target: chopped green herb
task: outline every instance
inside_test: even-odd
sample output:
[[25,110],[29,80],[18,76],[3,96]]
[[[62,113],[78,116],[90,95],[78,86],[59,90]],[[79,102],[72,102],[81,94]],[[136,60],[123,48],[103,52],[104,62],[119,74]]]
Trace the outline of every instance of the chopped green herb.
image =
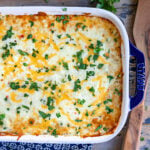
[[28,97],[29,96],[26,92],[24,95],[24,97]]
[[97,107],[100,107],[101,104],[99,103],[98,102]]
[[86,111],[85,115],[88,116],[89,116],[88,111]]
[[11,49],[12,47],[17,45],[17,43],[15,42],[10,42],[9,45]]
[[67,20],[63,20],[63,23],[64,25],[68,23],[70,21]]
[[97,68],[100,69],[105,65],[103,64],[98,64]]
[[74,121],[78,122],[82,122],[82,120],[77,119]]
[[11,87],[9,88],[13,88],[11,89],[16,90],[20,88],[19,82],[10,82],[9,86]]
[[97,54],[93,55],[93,58],[94,62],[98,59],[99,55],[95,55]]
[[66,34],[67,37],[71,39],[71,36],[68,34]]
[[61,117],[61,114],[60,113],[56,113],[57,118]]
[[90,76],[94,76],[95,74],[95,72],[93,71],[87,71],[86,74],[86,81]]
[[88,127],[92,126],[92,124],[87,124],[87,128]]
[[70,75],[68,75],[68,80],[71,81],[72,80]]
[[77,100],[78,104],[83,105],[86,101],[84,99],[80,100],[82,99],[79,99]]
[[106,104],[113,101],[111,100],[113,99],[108,99],[106,100],[102,103]]
[[55,128],[54,130],[53,130],[51,135],[55,136],[56,137],[57,137],[57,133]]
[[2,41],[4,41],[8,39],[9,38],[11,38],[14,33],[12,31],[12,26],[8,29],[10,30],[7,30],[6,34],[2,37]]
[[0,120],[3,120],[5,118],[5,114],[0,114]]
[[62,11],[67,11],[67,8],[62,8]]
[[140,137],[140,141],[144,141],[144,137]]
[[80,110],[77,108],[75,108],[78,113],[79,114],[80,114]]
[[115,87],[114,94],[117,94],[119,97],[121,95],[120,91],[116,88]]
[[110,57],[105,54],[102,55],[107,59]]
[[0,125],[3,125],[3,121],[5,117],[5,114],[0,114]]
[[18,51],[20,55],[26,56],[29,55],[28,53],[19,49]]
[[29,34],[27,37],[27,39],[31,39],[32,38],[32,34]]
[[92,42],[89,46],[89,48],[94,49],[94,44]]
[[114,38],[114,42],[117,42],[117,38]]
[[28,110],[29,110],[29,107],[25,105],[22,105],[22,107]]
[[52,90],[55,90],[57,86],[57,84],[53,84],[51,87]]
[[95,129],[95,133],[96,132],[102,128],[102,125],[100,125]]
[[28,66],[28,64],[27,63],[23,63],[24,66]]
[[36,57],[36,53],[33,52],[32,55],[34,57]]
[[114,80],[114,77],[110,75],[107,76],[107,77],[109,80],[110,83],[113,78]]
[[40,87],[38,85],[36,82],[31,82],[31,84],[29,88],[30,90],[35,89],[33,90],[38,91]]
[[34,22],[30,20],[29,22],[31,27],[34,25]]
[[10,56],[10,50],[6,50],[4,51],[6,52],[2,53],[2,57],[4,60],[8,57]]
[[21,107],[17,107],[16,110],[17,114],[21,113],[20,112]]
[[60,39],[62,35],[58,35],[56,36]]
[[8,99],[7,95],[4,99],[6,102]]
[[111,114],[109,113],[113,112],[113,108],[112,110],[109,106],[106,106],[105,108],[107,112],[107,114]]
[[37,41],[34,37],[32,40],[33,44],[34,43]]
[[93,55],[89,55],[87,59],[88,59],[89,62],[90,60],[92,56]]
[[96,3],[96,7],[99,8],[108,10],[115,13],[117,10],[114,5],[114,3],[121,1],[119,0],[110,0],[112,1],[108,0],[90,0],[92,4],[93,3]]
[[67,62],[63,62],[63,67],[67,70],[69,70],[69,67]]
[[52,116],[49,114],[44,113],[46,112],[40,111],[39,111],[40,116],[44,119],[47,119],[45,118]]
[[94,87],[92,87],[88,90],[93,94],[94,97],[95,93],[94,95],[95,91]]
[[54,26],[54,23],[51,23],[51,26]]
[[73,89],[75,92],[79,90],[80,88],[81,90],[80,80],[78,78],[74,83],[74,89]]
[[97,65],[93,64],[90,64],[90,67],[95,67]]
[[48,54],[45,54],[45,59],[48,60]]
[[109,129],[105,127],[104,126],[103,130],[106,131]]

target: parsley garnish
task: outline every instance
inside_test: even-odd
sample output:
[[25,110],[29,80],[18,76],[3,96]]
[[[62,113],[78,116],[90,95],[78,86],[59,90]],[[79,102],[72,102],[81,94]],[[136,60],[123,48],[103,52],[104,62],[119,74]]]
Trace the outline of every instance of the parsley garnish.
[[93,71],[87,71],[86,74],[86,81],[90,76],[94,76],[95,74],[95,72]]
[[87,124],[87,128],[88,127],[92,126],[92,124]]
[[77,108],[75,108],[78,113],[79,114],[80,114],[80,110]]
[[111,100],[113,99],[108,99],[106,100],[102,103],[106,104],[113,101]]
[[70,75],[68,75],[68,80],[71,81],[72,80]]
[[67,11],[67,8],[62,8],[62,11]]
[[95,132],[101,129],[102,127],[102,125],[99,125],[95,130]]
[[11,89],[16,90],[20,88],[19,82],[10,82],[9,86],[11,87],[9,88],[13,88]]
[[77,100],[78,104],[83,105],[86,101],[83,99],[79,99]]
[[107,114],[111,114],[109,113],[113,112],[113,108],[112,110],[109,106],[106,106],[105,108],[107,112]]
[[110,83],[113,78],[114,80],[114,77],[110,75],[107,76],[107,77],[109,80]]
[[3,121],[5,117],[5,114],[0,114],[0,125],[3,125]]
[[93,58],[94,62],[98,59],[99,55],[93,55]]
[[31,82],[31,84],[29,88],[30,90],[34,89],[34,90],[38,91],[40,87],[38,85],[36,82]]
[[54,130],[53,130],[51,135],[55,136],[56,137],[57,137],[57,133],[55,128]]
[[4,53],[2,53],[2,58],[5,59],[8,57],[9,57],[10,53],[10,50],[7,49],[7,51],[6,49]]
[[34,22],[30,20],[29,22],[31,27],[34,25]]
[[81,89],[80,81],[81,80],[77,79],[74,84],[74,89],[73,89],[75,92],[79,90],[80,89]]
[[24,66],[28,66],[28,64],[27,63],[23,63]]
[[25,105],[22,105],[22,107],[28,110],[29,110],[29,107]]
[[26,56],[29,55],[28,53],[19,49],[18,51],[20,55]]
[[121,95],[120,91],[116,88],[115,87],[114,94],[116,94],[120,96]]
[[34,43],[37,41],[34,37],[32,40],[33,44]]
[[67,70],[69,70],[68,63],[67,62],[63,62],[63,67]]
[[54,102],[54,99],[50,97],[48,97],[47,100],[47,104],[45,105],[47,105],[49,110],[52,110],[56,107],[53,106]]
[[89,116],[88,111],[86,111],[85,115],[88,116]]
[[45,59],[48,60],[48,54],[45,54]]
[[44,119],[47,119],[45,118],[52,116],[49,114],[44,113],[46,112],[40,111],[39,111],[40,116]]
[[97,107],[100,107],[101,104],[99,103],[98,102]]
[[61,117],[61,114],[60,113],[56,113],[57,118]]
[[8,39],[9,38],[11,38],[14,33],[12,31],[12,26],[8,29],[10,30],[7,30],[6,34],[3,36],[2,41],[4,41]]
[[27,37],[27,39],[31,39],[32,38],[32,34],[29,34]]
[[94,95],[95,91],[94,87],[92,87],[88,90],[93,94],[91,95],[95,96],[95,93]]
[[100,69],[105,65],[103,64],[98,64],[97,68]]
[[121,1],[119,0],[89,0],[92,2],[96,2],[96,7],[98,8],[105,9],[111,11],[115,13],[117,11],[115,7],[114,8],[114,3]]
[[28,97],[29,96],[26,92],[24,95],[24,97]]
[[58,35],[56,36],[60,39],[62,35]]
[[82,120],[77,119],[74,121],[78,122],[82,122]]

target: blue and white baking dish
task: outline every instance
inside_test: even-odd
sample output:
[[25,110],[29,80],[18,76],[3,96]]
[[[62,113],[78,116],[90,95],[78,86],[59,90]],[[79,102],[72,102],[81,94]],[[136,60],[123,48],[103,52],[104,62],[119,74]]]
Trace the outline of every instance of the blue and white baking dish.
[[[115,24],[119,31],[121,35],[122,39],[122,44],[121,49],[122,53],[123,69],[123,88],[122,107],[122,111],[121,115],[120,120],[116,129],[113,134],[96,137],[92,137],[82,138],[75,136],[58,136],[57,138],[49,135],[42,135],[36,136],[26,135],[22,136],[19,140],[20,142],[49,143],[77,143],[75,144],[83,143],[81,144],[88,143],[100,143],[105,142],[113,138],[120,132],[124,125],[127,119],[127,117],[130,111],[139,104],[142,100],[144,95],[145,83],[145,62],[143,53],[141,52],[129,42],[128,36],[126,30],[124,26],[117,16],[116,16],[110,12],[100,9],[90,8],[76,7],[64,7],[68,10],[66,12],[62,11],[63,7],[35,7],[31,6],[33,7],[0,7],[0,13],[3,14],[13,14],[17,15],[30,14],[35,14],[39,12],[44,12],[48,14],[60,15],[65,14],[75,14],[77,15],[87,13],[93,16],[100,16],[107,19],[111,21]],[[130,97],[129,94],[129,60],[130,56],[134,56],[136,59],[136,65],[135,69],[136,73],[136,92],[134,97]],[[17,137],[15,136],[0,136],[0,141],[9,141],[13,142],[17,141]]]

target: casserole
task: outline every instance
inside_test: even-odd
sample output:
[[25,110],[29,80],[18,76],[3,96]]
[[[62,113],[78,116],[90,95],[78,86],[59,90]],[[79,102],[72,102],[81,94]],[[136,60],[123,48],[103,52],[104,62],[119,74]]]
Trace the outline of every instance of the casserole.
[[[85,8],[80,12],[79,13],[77,8],[68,8],[67,12],[61,12],[62,8],[43,7],[39,8],[40,7],[35,7],[33,14],[35,14],[39,12],[40,11],[44,12],[48,14],[53,14],[57,15],[62,14],[74,14],[78,15],[84,13],[90,13],[91,16],[97,16],[97,15],[107,19],[111,21],[115,24],[119,31],[122,39],[123,41],[121,47],[122,51],[121,49],[123,64],[123,75],[124,73],[123,80],[123,90],[122,111],[119,123],[114,133],[113,134],[96,137],[88,137],[84,139],[85,138],[66,136],[67,137],[59,136],[57,138],[46,135],[33,136],[27,135],[21,137],[20,141],[25,141],[27,142],[31,138],[33,142],[37,141],[46,142],[67,142],[71,143],[73,142],[77,143],[79,142],[86,143],[90,143],[103,142],[108,140],[112,138],[120,131],[124,124],[126,120],[129,109],[129,83],[124,81],[129,81],[129,44],[127,35],[125,30],[123,26],[119,20],[113,15],[112,14],[107,12],[108,11],[93,9]],[[140,52],[138,53],[139,54],[138,56],[142,57],[141,61],[143,61],[143,62],[138,62],[140,60],[138,57],[137,62],[137,67],[138,73],[137,71],[137,92],[136,96],[141,99],[143,95],[142,91],[144,90],[144,84],[143,79],[141,82],[141,75],[144,80],[144,76],[143,73],[144,71],[144,58]],[[22,12],[22,8],[8,8],[11,13],[7,12],[7,7],[5,8],[1,8],[2,15],[3,14],[15,14],[16,10],[14,9],[17,9],[17,15],[20,15],[26,13],[28,14],[30,7],[26,8],[27,7],[24,7]],[[8,137],[8,141],[10,139],[14,140],[17,138],[13,136],[12,137],[6,136],[0,138],[6,140]],[[133,103],[136,103],[132,97],[131,99],[131,108],[136,105]],[[139,92],[140,94],[141,97],[139,97]],[[92,9],[92,13],[90,12]],[[138,84],[139,82],[140,84],[139,86]]]

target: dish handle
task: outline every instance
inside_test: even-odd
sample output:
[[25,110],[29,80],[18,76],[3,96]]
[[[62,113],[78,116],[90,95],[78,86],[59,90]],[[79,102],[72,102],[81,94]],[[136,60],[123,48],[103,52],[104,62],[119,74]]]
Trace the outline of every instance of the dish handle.
[[140,51],[130,42],[129,45],[130,43],[130,55],[134,57],[135,57],[136,61],[135,72],[136,70],[136,89],[135,94],[134,96],[130,96],[130,110],[131,110],[137,106],[138,104],[142,102],[144,96],[145,84],[145,61],[144,54]]

